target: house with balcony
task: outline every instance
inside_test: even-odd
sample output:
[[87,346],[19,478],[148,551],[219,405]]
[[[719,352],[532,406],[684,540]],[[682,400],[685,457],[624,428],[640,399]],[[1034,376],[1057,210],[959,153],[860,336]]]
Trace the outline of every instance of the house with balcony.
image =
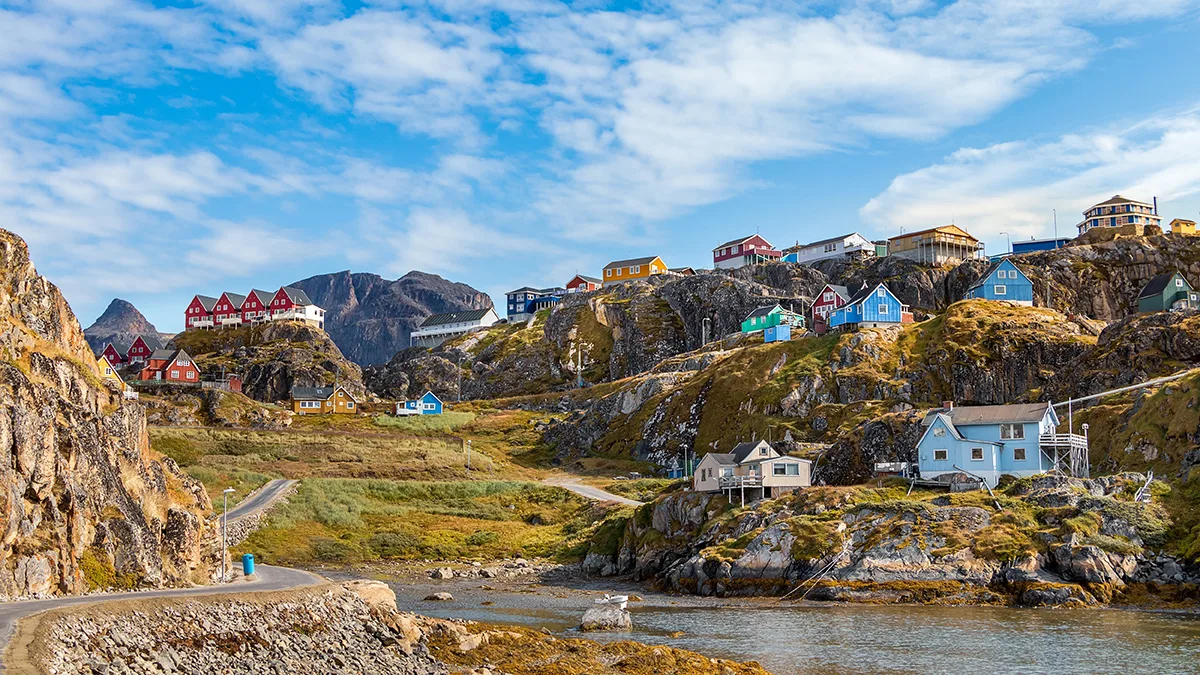
[[921,480],[934,480],[945,474],[966,474],[982,480],[990,487],[995,487],[1003,475],[1022,477],[1044,473],[1063,466],[1079,467],[1071,471],[1077,475],[1087,472],[1087,436],[1058,432],[1059,419],[1052,405],[1047,402],[1022,404],[956,407],[952,402],[946,402],[941,409],[929,412],[922,421],[924,431],[915,448]]
[[185,310],[185,330],[198,329],[210,329],[214,327],[213,312],[217,302],[217,298],[196,294]]
[[539,311],[550,308],[557,304],[567,292],[565,288],[552,288],[538,289],[530,287],[523,287],[506,293],[507,301],[507,319],[511,322],[525,321],[532,317]]
[[410,334],[410,343],[414,346],[435,347],[450,339],[487,328],[499,321],[499,317],[493,308],[489,307],[484,309],[468,310],[433,315],[424,320],[420,326]]
[[1152,277],[1139,294],[1137,310],[1141,313],[1176,310],[1200,309],[1200,295],[1179,271],[1161,273]]
[[693,489],[698,492],[726,492],[731,502],[739,499],[744,502],[779,496],[811,486],[812,461],[804,459],[781,455],[765,441],[740,443],[727,453],[710,452],[702,458],[695,468],[693,478]]
[[966,260],[985,259],[984,244],[963,229],[952,224],[899,235],[888,240],[888,255],[913,260],[924,265],[937,266],[948,264],[958,264]]
[[243,324],[255,324],[270,320],[271,306],[275,293],[254,288],[245,298],[241,306],[241,320]]
[[218,327],[225,328],[239,327],[242,323],[242,306],[245,302],[247,296],[241,294],[224,291],[217,301],[212,312],[213,323]]
[[753,333],[784,325],[795,328],[803,329],[806,325],[804,316],[784,307],[778,304],[759,307],[753,310],[746,316],[741,325],[743,333]]
[[1023,272],[1009,259],[1005,258],[991,265],[982,278],[970,287],[964,295],[964,299],[980,299],[1005,301],[1025,306],[1033,306],[1033,284]]
[[901,303],[885,284],[881,283],[873,287],[865,285],[843,305],[831,313],[828,321],[829,327],[843,331],[910,323],[914,320],[908,305]]
[[1083,234],[1098,227],[1141,226],[1153,225],[1161,228],[1161,218],[1158,214],[1156,204],[1142,202],[1117,195],[1095,205],[1083,212],[1084,219],[1077,225],[1078,234]]
[[757,234],[740,238],[723,243],[712,251],[714,269],[736,269],[744,266],[779,260],[783,255],[781,251],[777,250],[761,235]]
[[300,289],[292,287],[282,287],[274,295],[271,302],[271,320],[288,320],[301,321],[323,330],[325,311],[310,300],[306,293]]
[[783,257],[783,261],[802,264],[808,264],[827,259],[852,258],[865,258],[877,256],[876,244],[855,232],[792,247]]
[[181,349],[158,349],[147,358],[144,366],[138,375],[138,381],[158,381],[179,384],[199,384],[201,377],[201,372],[194,360],[187,352]]

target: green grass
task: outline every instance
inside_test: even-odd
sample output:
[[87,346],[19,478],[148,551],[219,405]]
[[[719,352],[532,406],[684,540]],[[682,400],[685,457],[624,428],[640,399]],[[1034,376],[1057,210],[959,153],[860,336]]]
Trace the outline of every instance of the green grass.
[[377,415],[371,420],[375,426],[418,435],[447,434],[458,431],[463,427],[476,419],[477,415],[471,412],[462,412],[446,411],[439,415],[423,415],[407,417],[400,417],[389,415]]

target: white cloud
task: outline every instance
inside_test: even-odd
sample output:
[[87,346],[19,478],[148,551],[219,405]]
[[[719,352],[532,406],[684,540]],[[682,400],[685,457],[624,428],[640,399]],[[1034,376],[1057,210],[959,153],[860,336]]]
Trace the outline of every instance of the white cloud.
[[1084,209],[1117,193],[1145,201],[1158,197],[1166,219],[1193,213],[1200,204],[1200,109],[1154,118],[1130,127],[1064,136],[1049,142],[1018,141],[981,148],[963,148],[940,163],[896,177],[885,191],[868,202],[861,210],[862,218],[892,233],[903,227],[910,230],[954,222],[1002,247],[1006,231],[1014,240],[1052,235],[1052,209],[1058,209],[1059,236],[1073,236]]
[[470,216],[462,210],[449,208],[419,208],[411,211],[402,224],[397,225],[381,212],[371,210],[359,227],[363,238],[380,246],[385,246],[395,254],[388,271],[397,276],[416,270],[437,273],[461,272],[486,258],[553,253],[556,248],[542,240],[506,232],[473,222]]

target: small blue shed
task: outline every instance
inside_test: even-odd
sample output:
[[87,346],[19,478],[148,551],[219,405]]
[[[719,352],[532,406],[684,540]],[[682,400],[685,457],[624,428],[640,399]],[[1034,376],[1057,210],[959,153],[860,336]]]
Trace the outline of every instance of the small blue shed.
[[1027,306],[1033,306],[1033,286],[1031,281],[1008,257],[993,264],[981,279],[968,289],[964,295],[964,299],[981,299],[1006,301]]
[[786,324],[782,324],[775,326],[770,326],[764,330],[764,343],[769,343],[781,341],[791,341],[791,326]]

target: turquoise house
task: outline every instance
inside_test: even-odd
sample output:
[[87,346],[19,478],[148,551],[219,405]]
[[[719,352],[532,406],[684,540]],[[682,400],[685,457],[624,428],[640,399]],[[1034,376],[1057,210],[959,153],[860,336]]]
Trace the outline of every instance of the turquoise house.
[[1030,476],[1046,472],[1053,468],[1056,460],[1065,464],[1086,466],[1087,440],[1085,436],[1057,433],[1059,419],[1050,402],[1027,404],[955,407],[952,403],[927,414],[922,423],[925,428],[916,448],[920,477],[926,480],[935,479],[942,474],[967,473],[982,479],[994,488],[1002,475]]
[[805,328],[805,317],[781,306],[777,305],[759,307],[749,313],[742,323],[742,333],[751,333],[782,325],[786,325],[799,328]]
[[907,305],[902,304],[884,283],[880,283],[873,287],[864,286],[844,305],[835,310],[830,316],[829,327],[845,330],[886,326],[913,322],[913,317]]
[[1033,306],[1033,284],[1025,274],[1009,259],[1005,258],[993,264],[981,279],[966,291],[963,299],[981,299],[1006,301],[1027,306]]
[[425,415],[440,415],[443,411],[443,403],[437,396],[428,390],[423,396],[418,399],[401,401],[396,404],[396,416],[402,416]]

